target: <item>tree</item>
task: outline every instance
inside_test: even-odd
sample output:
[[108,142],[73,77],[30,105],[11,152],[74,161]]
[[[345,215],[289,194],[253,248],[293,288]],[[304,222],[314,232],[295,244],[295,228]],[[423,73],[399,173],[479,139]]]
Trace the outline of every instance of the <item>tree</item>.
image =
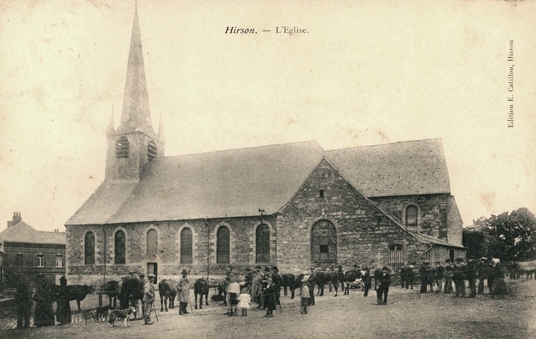
[[485,229],[484,232],[488,232],[496,242],[493,247],[494,256],[502,257],[504,260],[511,261],[531,260],[536,258],[536,216],[526,208],[520,208],[510,213],[506,212],[496,215],[492,215],[485,224],[489,225],[489,229]]

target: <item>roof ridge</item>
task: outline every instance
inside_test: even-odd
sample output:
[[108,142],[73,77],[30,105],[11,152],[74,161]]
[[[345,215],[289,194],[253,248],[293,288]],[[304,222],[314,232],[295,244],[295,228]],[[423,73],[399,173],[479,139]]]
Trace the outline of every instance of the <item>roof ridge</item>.
[[240,150],[240,151],[245,150],[265,148],[270,147],[287,145],[304,144],[314,142],[318,144],[322,150],[324,150],[317,140],[314,139],[305,141],[300,141],[285,143],[274,144],[266,145],[256,146],[237,148],[233,148],[220,150],[203,152],[197,153],[192,153],[169,156],[166,156],[162,158],[158,158],[160,159],[173,158],[184,156],[200,155],[207,154],[221,153],[224,152]]
[[407,140],[394,142],[381,144],[367,145],[356,146],[352,146],[334,149],[328,150],[326,152],[336,151],[341,150],[350,149],[361,148],[365,148],[378,147],[397,144],[408,143],[412,143],[424,141],[442,140],[442,138],[431,138],[427,139],[409,140]]

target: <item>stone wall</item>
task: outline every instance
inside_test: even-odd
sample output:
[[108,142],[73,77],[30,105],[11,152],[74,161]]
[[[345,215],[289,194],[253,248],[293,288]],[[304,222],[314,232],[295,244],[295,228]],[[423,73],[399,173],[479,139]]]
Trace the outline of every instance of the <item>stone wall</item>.
[[[330,163],[325,158],[309,177],[293,198],[285,207],[277,219],[279,241],[278,245],[277,260],[281,271],[299,273],[312,265],[323,269],[343,265],[346,270],[354,264],[359,264],[371,267],[379,267],[389,264],[389,245],[396,244],[403,245],[403,258],[404,262],[421,260],[428,245],[420,243],[405,230],[377,208],[370,200],[366,198],[350,185]],[[319,220],[329,220],[335,226],[337,235],[337,263],[313,263],[311,257],[311,247],[310,243],[312,226]],[[320,192],[321,188],[325,194],[322,198]]]
[[[255,256],[256,227],[260,224],[260,216],[250,217],[189,220],[185,221],[168,221],[162,222],[96,226],[89,225],[81,226],[67,226],[67,244],[68,274],[73,276],[90,275],[102,276],[106,275],[115,276],[122,276],[127,275],[129,271],[139,271],[146,274],[148,263],[157,263],[157,276],[180,276],[180,272],[185,269],[194,275],[220,275],[225,273],[231,265],[242,271],[247,267],[256,265]],[[217,229],[222,226],[228,227],[230,232],[230,263],[216,263],[216,239]],[[193,262],[189,264],[181,264],[180,251],[180,233],[186,227],[191,228],[193,239],[192,247]],[[270,229],[270,262],[259,263],[264,266],[275,266],[277,253],[275,217],[271,216],[263,216],[263,221]],[[126,233],[126,264],[115,264],[114,235],[119,229]],[[95,232],[96,253],[94,265],[84,265],[84,236],[87,231]],[[158,250],[155,258],[148,260],[147,255],[147,232],[152,229],[157,230]]]
[[447,240],[447,199],[448,195],[444,194],[436,194],[432,195],[416,195],[400,196],[382,197],[370,198],[375,202],[387,213],[391,215],[397,222],[406,227],[406,208],[411,205],[417,206],[418,213],[417,218],[417,228],[408,227],[409,231],[417,232],[440,239]]

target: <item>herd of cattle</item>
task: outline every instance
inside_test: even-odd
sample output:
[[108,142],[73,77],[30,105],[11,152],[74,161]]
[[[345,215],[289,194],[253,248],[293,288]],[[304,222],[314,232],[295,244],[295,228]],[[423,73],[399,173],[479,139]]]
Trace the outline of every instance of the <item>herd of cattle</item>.
[[[143,281],[135,278],[128,278],[120,282],[112,280],[106,282],[99,287],[100,293],[108,295],[110,307],[117,308],[117,300],[119,300],[119,308],[124,309],[128,308],[132,300],[143,299]],[[326,285],[333,286],[337,295],[339,284],[346,295],[351,288],[362,288],[363,284],[362,277],[364,271],[356,269],[347,272],[327,272],[317,271],[314,283],[317,288],[317,294],[322,297]],[[211,286],[205,278],[198,278],[193,285],[195,309],[202,308],[204,302],[208,306],[208,295],[211,287],[217,287],[218,294],[212,296],[212,301],[225,301],[226,287],[230,281],[224,280]],[[157,284],[161,303],[161,311],[168,311],[168,307],[172,309],[178,292],[176,280],[164,279]],[[536,277],[536,261],[508,263],[506,265],[510,278],[514,279],[526,274],[526,279]],[[68,285],[68,291],[69,299],[77,301],[78,311],[81,312],[80,303],[89,294],[94,292],[94,287],[89,285]],[[280,287],[284,288],[284,296],[288,295],[290,289],[291,298],[294,298],[294,291],[298,287],[302,277],[291,274],[281,274]],[[371,278],[378,278],[376,272],[371,272]]]

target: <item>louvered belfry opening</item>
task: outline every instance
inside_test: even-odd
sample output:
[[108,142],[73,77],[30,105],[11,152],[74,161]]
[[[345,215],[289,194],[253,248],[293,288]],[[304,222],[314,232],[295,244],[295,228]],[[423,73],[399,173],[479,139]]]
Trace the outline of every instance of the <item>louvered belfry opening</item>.
[[123,136],[119,138],[116,142],[116,158],[128,158],[129,156],[129,142],[127,138]]
[[148,146],[148,160],[151,161],[157,157],[157,148],[156,143],[152,140],[150,140]]

